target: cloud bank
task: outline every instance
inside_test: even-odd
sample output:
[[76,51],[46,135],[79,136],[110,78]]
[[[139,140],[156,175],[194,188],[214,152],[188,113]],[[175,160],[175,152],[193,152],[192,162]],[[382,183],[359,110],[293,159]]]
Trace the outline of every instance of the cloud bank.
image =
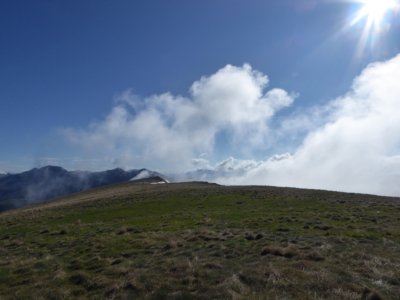
[[[189,177],[208,178],[224,184],[255,184],[303,187],[391,195],[400,195],[400,86],[400,55],[388,61],[371,64],[354,80],[351,90],[345,95],[328,103],[322,108],[312,108],[295,118],[285,118],[277,128],[270,125],[275,115],[282,109],[291,105],[296,96],[280,89],[266,90],[268,79],[266,75],[254,70],[248,65],[237,67],[229,65],[210,76],[203,77],[191,86],[189,97],[175,96],[168,93],[140,99],[126,91],[106,119],[83,130],[67,129],[65,133],[70,141],[87,149],[101,149],[106,153],[118,153],[120,162],[136,163],[161,169],[179,172],[186,171],[195,166],[199,170],[187,173]],[[242,160],[229,157],[266,149],[274,138],[288,134],[294,134],[307,130],[305,137],[291,154],[286,153],[261,160]],[[216,151],[226,154],[227,159],[219,163],[211,163]],[[220,146],[222,140],[227,142],[229,147]]]
[[265,184],[314,188],[400,196],[400,85],[400,55],[391,60],[381,63],[370,64],[353,83],[352,89],[345,95],[328,103],[329,111],[329,117],[327,122],[321,126],[311,130],[294,154],[280,160],[271,159],[260,162],[254,167],[250,167],[244,171],[245,176],[221,177],[217,180],[221,182],[234,184]]

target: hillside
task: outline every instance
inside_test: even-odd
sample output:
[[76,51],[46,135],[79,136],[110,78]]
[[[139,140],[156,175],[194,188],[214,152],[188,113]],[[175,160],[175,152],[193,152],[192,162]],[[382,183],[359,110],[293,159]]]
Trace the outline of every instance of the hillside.
[[0,299],[265,299],[398,299],[400,291],[400,199],[363,195],[310,190],[268,187],[227,187],[204,183],[156,184],[125,183],[80,193],[53,202],[0,213]]

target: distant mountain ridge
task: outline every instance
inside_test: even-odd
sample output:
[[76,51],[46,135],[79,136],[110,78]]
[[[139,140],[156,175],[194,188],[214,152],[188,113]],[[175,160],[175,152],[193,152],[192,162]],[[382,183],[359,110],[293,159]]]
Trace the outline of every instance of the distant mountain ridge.
[[141,174],[145,174],[146,176],[141,175],[140,179],[142,182],[144,178],[162,178],[162,174],[144,169],[131,170],[127,171],[119,168],[100,172],[76,171],[70,171],[58,166],[48,166],[40,168],[35,168],[28,171],[17,174],[0,174],[0,212],[7,210],[24,206],[28,204],[43,202],[55,198],[101,186],[125,182],[136,179],[134,178]]

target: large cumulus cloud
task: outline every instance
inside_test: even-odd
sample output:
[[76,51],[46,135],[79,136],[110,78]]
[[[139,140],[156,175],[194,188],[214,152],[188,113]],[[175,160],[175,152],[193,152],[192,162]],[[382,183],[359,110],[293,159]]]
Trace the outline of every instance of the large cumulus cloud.
[[127,91],[120,96],[118,103],[104,120],[92,124],[86,129],[65,129],[64,133],[70,142],[85,149],[89,154],[112,157],[116,164],[127,167],[144,166],[160,170],[181,171],[192,167],[193,159],[205,154],[211,157],[214,152],[217,137],[222,135],[231,142],[238,153],[261,147],[267,142],[269,130],[268,123],[275,113],[283,108],[291,105],[295,96],[280,89],[265,90],[268,84],[268,77],[247,64],[240,67],[228,65],[210,76],[205,76],[191,85],[188,97],[178,96],[167,93],[142,99]]

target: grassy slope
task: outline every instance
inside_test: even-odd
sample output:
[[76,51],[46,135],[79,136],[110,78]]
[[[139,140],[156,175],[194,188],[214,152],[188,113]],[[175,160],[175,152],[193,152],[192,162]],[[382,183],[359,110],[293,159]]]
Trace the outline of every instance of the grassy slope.
[[383,299],[396,299],[400,293],[400,199],[319,191],[261,187],[227,187],[193,184],[139,185],[126,184],[75,195],[46,205],[12,211],[0,215],[0,299],[61,299],[82,298],[105,299],[352,299],[360,299],[366,288],[377,291]]

